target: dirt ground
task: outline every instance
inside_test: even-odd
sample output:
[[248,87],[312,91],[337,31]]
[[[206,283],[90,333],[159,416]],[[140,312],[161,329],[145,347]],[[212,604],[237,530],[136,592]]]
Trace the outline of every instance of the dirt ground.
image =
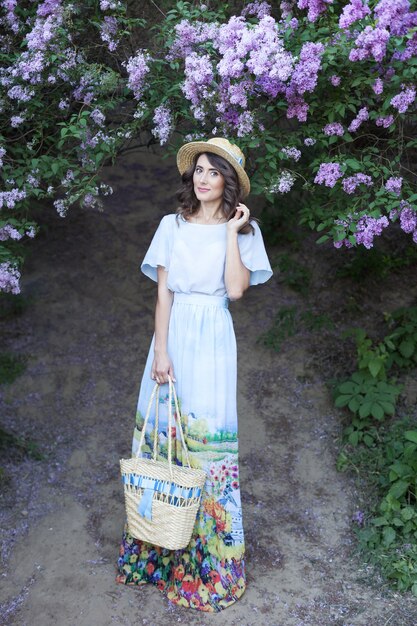
[[[137,625],[162,626],[177,623],[205,626],[416,626],[417,606],[411,595],[394,593],[354,555],[350,520],[361,501],[352,478],[336,471],[337,438],[341,431],[341,412],[334,410],[326,380],[351,365],[338,336],[345,325],[375,323],[383,309],[416,302],[414,271],[349,294],[343,282],[335,289],[333,261],[340,252],[320,250],[308,241],[299,252],[300,262],[306,262],[313,273],[308,306],[330,315],[335,325],[333,331],[299,332],[277,353],[256,341],[269,327],[278,307],[294,305],[303,310],[307,301],[284,284],[279,272],[265,285],[250,289],[243,300],[230,304],[238,341],[238,401],[241,475],[248,584],[244,598],[219,614],[209,615],[172,606],[154,586],[131,589],[115,584],[116,563],[124,519],[124,504],[117,460],[129,455],[139,384],[153,329],[155,285],[139,273],[139,265],[161,216],[176,209],[173,194],[178,184],[174,162],[149,153],[126,156],[105,175],[115,194],[106,198],[104,213],[73,211],[65,220],[56,216],[52,207],[44,218],[45,230],[32,244],[23,279],[23,293],[32,300],[21,316],[1,323],[4,348],[29,357],[26,371],[13,384],[1,387],[2,426],[38,443],[45,460],[7,455],[2,464],[9,478],[1,497],[2,572],[0,621],[3,626],[84,626]],[[415,390],[411,384],[409,402],[415,402]],[[280,250],[270,249],[272,261]]]

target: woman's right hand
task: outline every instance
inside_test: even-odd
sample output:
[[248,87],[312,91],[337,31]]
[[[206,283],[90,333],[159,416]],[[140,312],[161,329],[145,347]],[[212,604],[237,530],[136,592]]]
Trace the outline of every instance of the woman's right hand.
[[172,362],[167,352],[159,353],[155,352],[153,361],[151,369],[151,378],[160,384],[168,383],[168,376],[170,376],[173,382],[176,382],[173,366]]

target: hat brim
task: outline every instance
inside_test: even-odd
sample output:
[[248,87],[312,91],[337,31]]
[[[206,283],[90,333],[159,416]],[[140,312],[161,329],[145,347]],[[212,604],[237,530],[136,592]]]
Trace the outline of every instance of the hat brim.
[[234,168],[238,177],[243,198],[250,193],[250,181],[244,169],[229,152],[217,145],[203,141],[197,141],[195,142],[190,142],[182,146],[177,153],[177,166],[181,175],[193,165],[195,157],[199,154],[206,152],[214,153],[223,158]]

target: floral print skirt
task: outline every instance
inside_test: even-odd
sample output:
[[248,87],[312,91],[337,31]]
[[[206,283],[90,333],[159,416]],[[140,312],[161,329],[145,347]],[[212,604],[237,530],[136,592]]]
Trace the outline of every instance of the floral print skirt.
[[[206,470],[207,478],[191,541],[185,549],[171,551],[133,538],[125,526],[120,551],[117,582],[133,586],[151,582],[165,593],[169,600],[178,605],[209,612],[219,611],[234,603],[245,591],[244,540],[239,480],[236,402],[236,345],[232,322],[226,298],[193,294],[175,294],[170,320],[168,343],[168,351],[173,362],[181,416],[174,414],[175,420],[181,419],[192,466]],[[159,403],[159,458],[166,458],[168,437],[172,438],[176,464],[183,464],[182,453],[178,430],[175,426],[167,433],[168,393],[162,385]],[[150,377],[153,354],[153,338],[140,389],[133,441],[133,454],[136,453],[146,411],[154,383]],[[151,412],[141,456],[151,456],[154,416]]]

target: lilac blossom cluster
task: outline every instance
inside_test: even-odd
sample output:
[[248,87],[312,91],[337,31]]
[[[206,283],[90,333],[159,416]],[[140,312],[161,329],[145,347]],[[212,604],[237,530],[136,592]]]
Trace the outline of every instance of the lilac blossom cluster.
[[408,109],[414,102],[416,97],[416,88],[413,86],[405,87],[404,85],[402,91],[391,99],[390,103],[393,107],[397,109],[399,113],[405,113]]
[[119,30],[117,18],[113,16],[105,16],[103,21],[100,27],[100,32],[101,40],[106,43],[110,52],[114,52],[116,50],[119,43],[119,39],[117,38],[118,30]]
[[325,134],[329,136],[343,136],[344,132],[344,129],[342,124],[338,123],[330,123],[326,125],[322,129],[324,133]]
[[371,12],[368,6],[360,0],[351,0],[349,4],[345,5],[339,18],[339,28],[343,29],[347,29],[355,22],[364,18],[365,16],[370,14]]
[[385,189],[397,195],[400,195],[403,179],[402,177],[390,177],[385,183]]
[[154,112],[153,121],[155,125],[152,130],[152,134],[158,139],[161,145],[166,143],[172,130],[172,117],[170,109],[166,105],[161,105],[156,108]]
[[361,183],[369,187],[373,184],[372,178],[368,175],[361,173],[357,173],[352,176],[343,179],[342,184],[343,190],[348,194],[353,194],[356,190],[356,189]]
[[369,116],[369,113],[367,107],[362,107],[359,111],[357,115],[351,122],[348,128],[349,132],[355,132],[360,126],[364,121],[368,120]]
[[296,179],[293,173],[285,170],[264,190],[272,194],[281,193],[288,193],[292,188]]
[[412,207],[407,201],[402,201],[400,204],[399,216],[400,218],[400,224],[401,228],[405,233],[412,234],[414,243],[417,243],[417,216],[416,212]]
[[[381,235],[383,230],[389,225],[389,220],[385,215],[378,218],[375,218],[365,215],[356,220],[356,231],[353,235],[357,245],[362,245],[366,248],[369,249],[373,247],[374,238]],[[351,248],[353,244],[346,238],[342,240],[334,242],[334,246],[337,248],[341,248],[343,246]],[[348,216],[348,218],[352,218],[352,216]]]
[[140,100],[146,87],[146,77],[150,70],[149,64],[150,60],[150,55],[147,53],[142,51],[138,51],[135,56],[129,58],[128,62],[123,62],[128,73],[128,78],[127,85],[132,91],[136,99]]
[[289,146],[282,148],[282,150],[281,150],[285,156],[297,162],[301,157],[301,151],[295,147],[289,147]]
[[323,184],[326,186],[331,188],[334,187],[337,182],[337,180],[343,176],[343,172],[339,163],[335,162],[329,162],[325,163],[321,163],[318,171],[313,181],[317,184]]
[[[207,102],[212,106],[214,101],[217,113],[216,124],[225,128],[234,128],[240,137],[253,132],[256,117],[249,110],[251,96],[265,95],[269,97],[276,97],[279,92],[285,93],[287,83],[293,70],[294,62],[292,55],[284,49],[277,24],[261,4],[247,7],[246,15],[257,11],[259,23],[254,25],[246,21],[244,16],[232,16],[226,24],[206,26],[199,22],[192,24],[185,20],[176,26],[176,37],[167,55],[168,60],[183,58],[185,67],[185,78],[182,88],[185,96],[191,102],[194,118],[204,121]],[[207,43],[216,51],[217,57],[204,51]]]
[[333,3],[333,0],[298,0],[297,4],[298,8],[303,9],[307,9],[307,17],[310,22],[315,22],[321,14],[327,10],[327,6]]
[[0,291],[9,292],[13,294],[20,294],[20,280],[21,274],[17,267],[8,262],[0,263]]
[[366,26],[365,28],[358,36],[355,40],[355,46],[357,47],[352,49],[349,54],[349,60],[355,62],[373,58],[376,62],[381,62],[385,55],[388,42],[390,38],[390,34],[388,30],[378,26],[374,28],[370,26]]
[[385,128],[387,128],[393,124],[394,122],[394,117],[393,115],[390,115],[386,116],[381,116],[376,119],[375,123],[377,126],[381,126]]

